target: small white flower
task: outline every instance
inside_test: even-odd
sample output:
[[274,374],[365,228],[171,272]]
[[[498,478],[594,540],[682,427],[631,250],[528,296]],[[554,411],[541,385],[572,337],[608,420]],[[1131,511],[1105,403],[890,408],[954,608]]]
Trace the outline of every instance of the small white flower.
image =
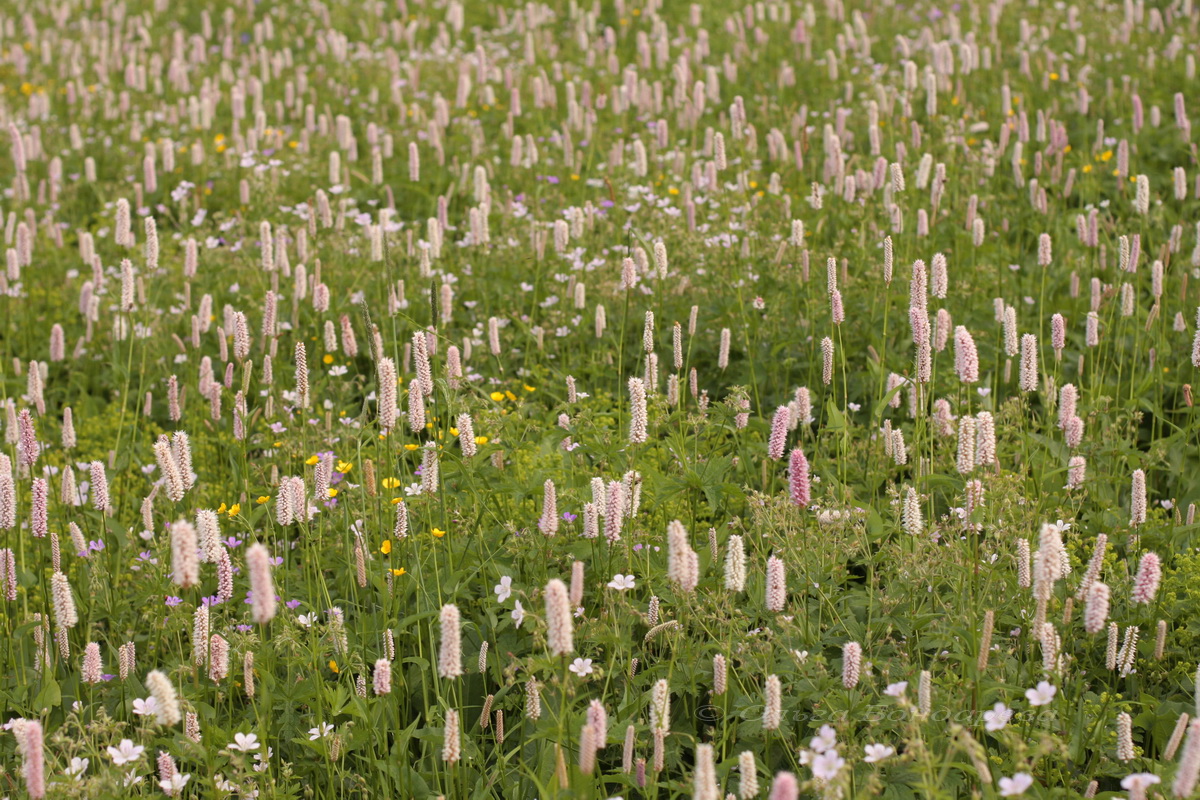
[[881,744],[869,744],[864,747],[865,754],[864,761],[867,763],[876,763],[892,756],[896,752],[893,747]]
[[405,487],[404,491],[407,496],[418,496],[422,492],[420,483],[414,483]]
[[123,776],[123,787],[128,788],[140,783],[144,780],[143,776],[137,774],[136,770],[131,770]]
[[70,762],[69,766],[65,770],[66,775],[76,781],[81,780],[82,776],[89,766],[90,760],[86,758],[73,757]]
[[635,588],[635,578],[632,574],[628,575],[616,574],[613,578],[607,585],[610,588],[620,591],[628,590]]
[[235,742],[228,745],[228,749],[246,752],[257,750],[260,746],[258,739],[256,734],[252,733],[247,734],[243,733],[236,733],[234,738]]
[[114,765],[119,766],[134,762],[140,759],[145,750],[144,746],[134,744],[132,740],[128,739],[123,739],[116,748],[112,746],[107,747],[107,752],[113,761]]
[[576,658],[568,668],[572,672],[581,677],[587,676],[593,672],[593,659]]
[[810,765],[815,779],[823,781],[829,781],[834,779],[845,764],[845,760],[839,756],[836,750],[830,749],[825,752],[815,756]]
[[1001,777],[999,781],[999,794],[1004,797],[1016,796],[1022,794],[1031,787],[1034,782],[1032,776],[1026,773],[1017,773],[1012,778],[1005,777]]
[[890,683],[885,689],[883,694],[894,697],[902,697],[905,693],[908,685],[908,681],[900,681],[902,682]]
[[1041,706],[1049,704],[1053,699],[1058,689],[1046,681],[1040,681],[1036,688],[1026,690],[1025,695],[1032,706]]
[[512,578],[509,576],[503,576],[498,584],[494,586],[494,592],[497,596],[497,600],[500,604],[504,602],[512,595]]
[[270,759],[273,755],[273,749],[268,747],[265,755],[260,752],[254,755],[255,764],[253,766],[254,771],[261,773],[267,771],[270,767]]
[[1122,788],[1130,791],[1132,795],[1139,792],[1144,796],[1145,791],[1151,786],[1161,782],[1161,778],[1151,773],[1134,773],[1123,778],[1121,784]]
[[191,774],[182,774],[176,773],[169,779],[164,779],[159,781],[159,785],[168,796],[173,796],[179,794],[183,789],[191,778]]
[[1014,712],[1002,702],[997,702],[991,710],[984,712],[985,727],[987,731],[992,732],[998,731],[1004,728],[1008,724]]
[[334,730],[334,726],[328,723],[322,722],[316,727],[309,729],[309,738],[311,742],[321,738],[327,737],[332,734]]
[[520,601],[516,600],[514,603],[514,608],[511,614],[515,627],[520,628],[524,617],[524,610]]
[[829,725],[824,725],[818,730],[818,735],[811,740],[810,744],[810,748],[817,753],[823,753],[837,746],[836,735],[836,731]]
[[133,699],[133,713],[140,716],[149,716],[157,713],[157,700],[153,697],[142,699]]

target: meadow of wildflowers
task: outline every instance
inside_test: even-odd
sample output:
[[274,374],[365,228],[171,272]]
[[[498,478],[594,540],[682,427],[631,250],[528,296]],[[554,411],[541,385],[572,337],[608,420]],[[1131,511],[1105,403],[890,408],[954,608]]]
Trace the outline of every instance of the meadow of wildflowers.
[[0,798],[771,798],[1194,797],[1200,781],[1200,425],[1191,387],[1200,377],[1200,138],[1194,132],[1200,16],[1194,1],[859,0],[468,2],[457,0],[11,0],[0,5],[0,429]]

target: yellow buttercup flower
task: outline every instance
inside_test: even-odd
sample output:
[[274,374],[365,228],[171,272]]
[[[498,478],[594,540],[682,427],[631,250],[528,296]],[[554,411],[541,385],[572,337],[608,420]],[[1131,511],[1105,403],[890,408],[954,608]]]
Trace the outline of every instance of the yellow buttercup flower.
[[404,445],[404,446],[407,451],[412,451],[420,449],[420,445],[413,443],[409,443]]
[[327,490],[328,496],[332,498],[337,496],[339,490],[332,487]]
[[334,359],[333,355],[328,353],[323,356],[322,360],[324,364],[328,365],[333,363]]
[[441,538],[445,536],[446,532],[442,530],[437,528],[433,528],[432,532],[433,536],[437,538]]
[[506,391],[505,396],[511,401],[516,401],[517,396],[510,391]]
[[502,401],[505,397],[504,393],[498,391],[494,391],[489,395],[491,400],[498,402]]
[[217,511],[218,514],[223,513],[226,511],[227,507],[225,503],[221,503]]
[[474,441],[478,445],[488,444],[488,437],[484,436],[477,436]]
[[305,461],[305,464],[312,466],[316,465],[319,461],[319,457],[317,455],[313,455]]
[[228,511],[228,516],[232,518],[240,513],[240,504],[235,503]]
[[257,504],[264,504],[270,501],[270,496],[259,496],[256,500]]
[[382,479],[381,484],[385,489],[391,489],[398,488],[401,484],[398,478],[392,477]]
[[392,549],[392,544],[391,540],[385,540],[382,544],[380,548],[380,552],[385,555],[390,553]]
[[336,467],[336,471],[340,473],[345,474],[349,473],[353,469],[353,464],[349,462],[343,461],[338,461]]
[[406,574],[406,570],[403,568],[396,568],[391,570],[392,574],[397,577],[402,576]]
[[331,659],[328,663],[329,669],[335,673],[335,674],[340,673],[340,668],[335,660]]

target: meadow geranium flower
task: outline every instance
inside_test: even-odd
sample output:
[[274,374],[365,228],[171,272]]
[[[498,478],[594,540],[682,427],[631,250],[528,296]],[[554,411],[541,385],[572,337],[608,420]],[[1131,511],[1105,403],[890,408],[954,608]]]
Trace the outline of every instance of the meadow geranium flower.
[[244,752],[250,752],[258,749],[260,746],[256,733],[235,733],[234,742],[226,746],[231,750],[236,750]]
[[273,748],[268,747],[265,754],[261,752],[255,754],[253,758],[255,762],[253,766],[254,771],[259,772],[264,772],[270,768],[270,760],[273,756]]
[[581,677],[585,677],[593,672],[593,660],[577,657],[568,668],[572,672]]
[[987,731],[994,732],[1002,729],[1008,724],[1014,712],[1002,702],[997,702],[992,709],[984,712],[985,727]]
[[157,701],[154,697],[150,697],[143,699],[133,699],[133,713],[140,716],[147,716],[155,714],[158,710]]
[[1032,776],[1027,773],[1018,773],[1011,777],[1001,777],[999,780],[999,794],[1004,797],[1018,796],[1022,794],[1031,787],[1034,782]]
[[817,753],[822,753],[837,746],[836,732],[831,726],[826,724],[819,729],[818,735],[810,741],[810,748]]
[[131,770],[123,776],[122,782],[123,788],[129,788],[143,782],[144,781],[144,777],[138,774],[136,770]]
[[816,780],[827,781],[833,780],[845,764],[845,760],[839,756],[836,750],[830,749],[813,757],[810,766]]
[[869,744],[864,747],[865,756],[864,761],[868,763],[875,763],[883,760],[893,755],[896,751],[893,747],[881,744]]
[[516,627],[520,628],[524,618],[524,610],[520,600],[516,600],[514,604],[514,610],[510,613]]
[[1130,797],[1144,797],[1145,793],[1148,788],[1161,782],[1161,778],[1151,773],[1143,773],[1132,773],[1121,780],[1121,787],[1130,792]]
[[180,794],[191,778],[191,774],[185,774],[175,773],[168,778],[160,780],[159,784],[163,791],[169,796],[174,796]]
[[322,722],[318,726],[308,729],[309,737],[310,741],[314,741],[318,739],[330,736],[334,730],[334,726],[326,722]]
[[122,766],[140,759],[145,750],[144,746],[134,744],[132,740],[128,739],[124,739],[115,747],[111,746],[107,747],[107,751],[115,766]]
[[908,684],[907,680],[887,685],[883,694],[894,697],[901,697],[905,694]]
[[81,780],[83,775],[86,771],[91,761],[87,758],[73,757],[64,772],[68,777],[75,781]]
[[635,585],[635,579],[633,575],[626,575],[618,574],[606,585],[610,588],[621,591],[633,589]]
[[1032,706],[1041,706],[1049,704],[1053,699],[1058,689],[1046,681],[1040,681],[1036,688],[1026,690],[1025,695]]
[[497,600],[500,604],[504,602],[512,595],[512,578],[509,576],[503,576],[498,584],[494,586],[493,591],[497,596]]

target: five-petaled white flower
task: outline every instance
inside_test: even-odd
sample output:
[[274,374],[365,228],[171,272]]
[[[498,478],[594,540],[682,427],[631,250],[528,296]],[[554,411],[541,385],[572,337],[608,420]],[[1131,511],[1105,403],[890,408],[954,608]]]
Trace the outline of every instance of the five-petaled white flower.
[[155,697],[151,697],[143,699],[133,699],[133,713],[140,716],[154,715],[157,711],[158,705]]
[[908,685],[908,681],[900,681],[902,682],[890,683],[885,689],[883,694],[894,697],[901,697],[904,695]]
[[137,761],[141,757],[145,750],[144,746],[134,744],[132,740],[123,738],[117,747],[107,746],[107,752],[115,765],[120,766]]
[[69,766],[65,770],[66,775],[76,781],[81,780],[89,765],[90,760],[86,758],[73,757],[70,762]]
[[818,735],[810,741],[810,748],[817,753],[822,753],[837,746],[836,736],[836,732],[831,726],[826,724],[819,729]]
[[1032,706],[1041,706],[1049,704],[1052,700],[1058,689],[1046,681],[1040,681],[1036,688],[1026,690],[1025,695]]
[[568,668],[572,672],[581,677],[587,676],[593,672],[592,659],[576,658]]
[[228,745],[228,749],[246,752],[257,750],[260,746],[257,735],[253,733],[246,734],[238,732],[234,735],[235,742]]
[[845,764],[845,760],[839,756],[836,750],[830,749],[825,752],[815,756],[810,764],[814,777],[819,780],[826,781],[833,780]]
[[1132,796],[1144,795],[1146,790],[1151,786],[1162,782],[1160,777],[1151,773],[1143,773],[1131,774],[1122,779],[1121,785],[1124,789],[1129,790]]
[[867,763],[876,763],[892,756],[896,752],[893,747],[881,744],[869,744],[864,747],[865,754],[864,761]]
[[610,588],[621,591],[635,588],[635,578],[632,574],[628,575],[616,574],[613,578],[607,585]]
[[332,734],[334,730],[334,726],[326,722],[322,722],[316,727],[309,729],[309,737],[310,741],[314,741],[320,738],[327,737]]
[[992,732],[998,731],[1004,728],[1011,719],[1014,711],[1001,702],[997,702],[991,710],[984,712],[985,727],[987,731]]
[[511,614],[515,627],[520,628],[524,618],[524,610],[520,601],[516,600],[514,604],[514,608]]
[[494,592],[497,596],[497,602],[502,603],[506,601],[512,594],[512,578],[509,576],[502,576],[498,585],[494,585]]
[[185,774],[175,773],[168,779],[159,780],[159,784],[163,791],[169,796],[173,796],[179,794],[183,789],[191,778],[191,774]]
[[999,794],[1004,797],[1008,797],[1020,795],[1030,788],[1034,782],[1032,776],[1026,773],[1018,773],[1011,777],[1001,777],[999,781]]

